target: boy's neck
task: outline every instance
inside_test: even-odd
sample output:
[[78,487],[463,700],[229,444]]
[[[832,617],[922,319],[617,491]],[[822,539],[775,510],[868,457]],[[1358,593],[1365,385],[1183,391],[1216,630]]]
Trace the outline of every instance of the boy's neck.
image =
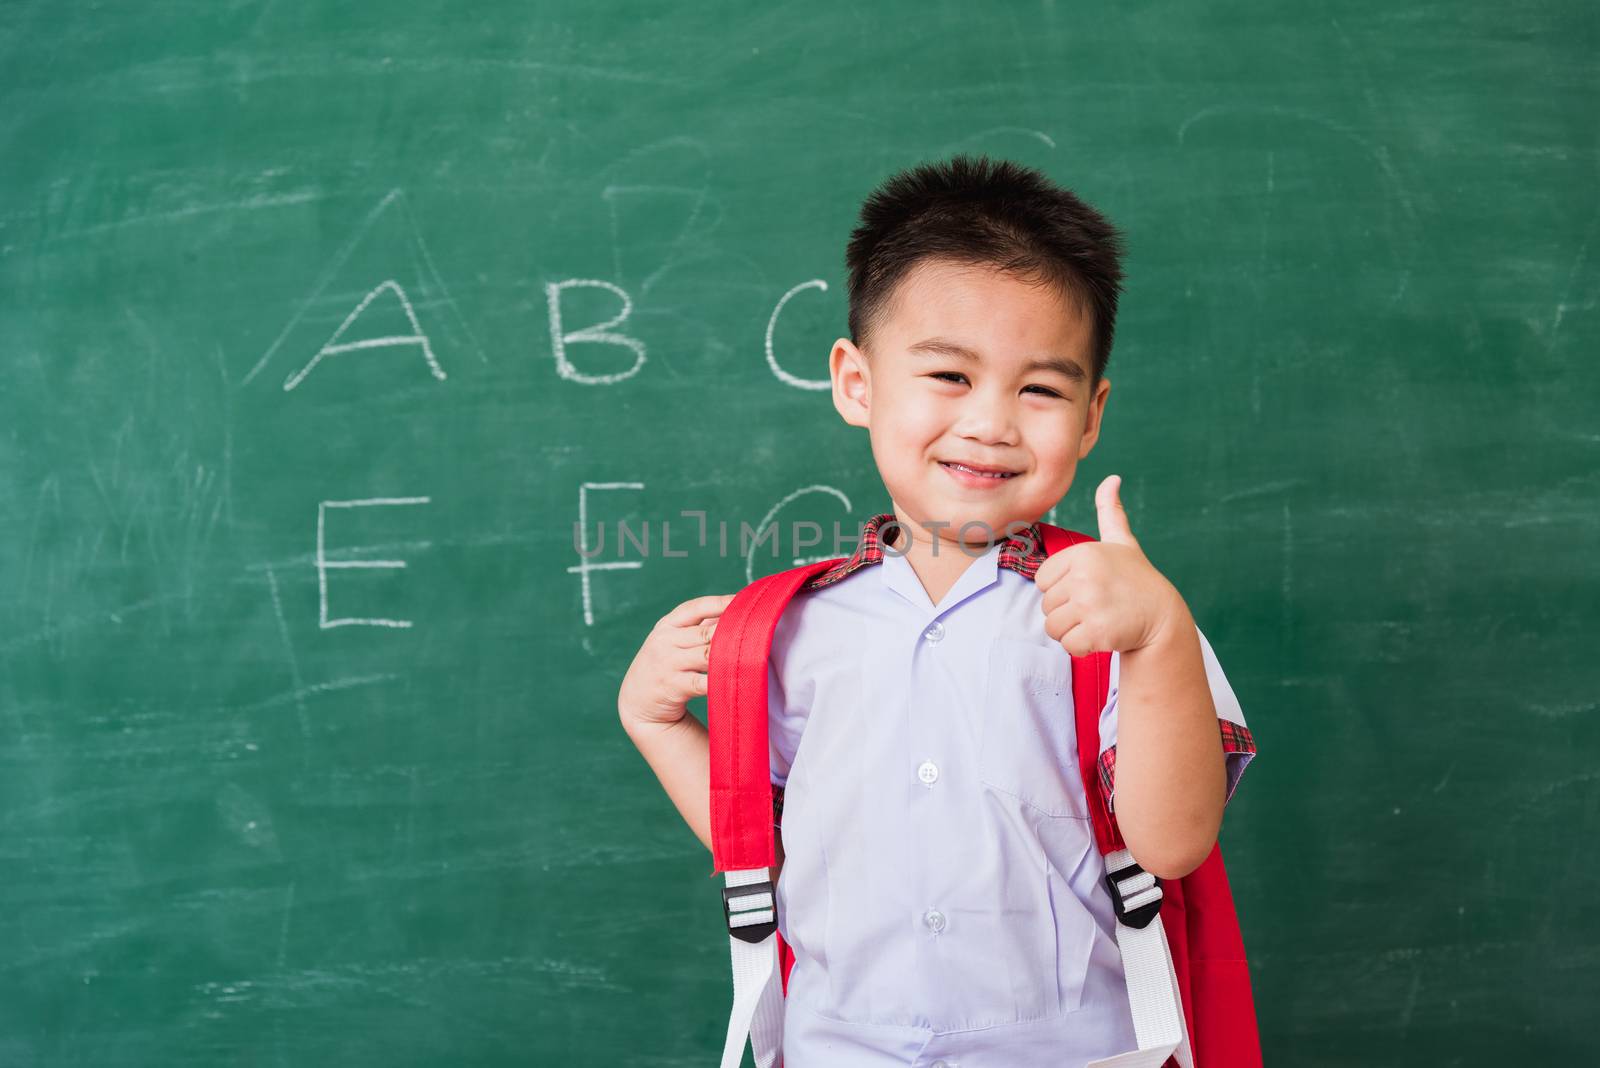
[[[979,549],[980,543],[969,543],[965,549],[955,533],[960,525],[953,524],[934,531],[925,528],[907,516],[901,508],[895,505],[894,512],[899,528],[893,540],[894,552],[903,555],[922,585],[931,603],[937,606],[964,573],[983,553]],[[907,537],[911,548],[905,550]],[[933,548],[938,540],[937,553]]]

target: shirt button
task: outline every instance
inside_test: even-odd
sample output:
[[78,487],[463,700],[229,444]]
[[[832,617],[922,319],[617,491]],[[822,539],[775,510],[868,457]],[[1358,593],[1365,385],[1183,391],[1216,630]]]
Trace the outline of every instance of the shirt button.
[[918,767],[917,772],[919,780],[926,785],[931,785],[936,782],[939,776],[939,770],[936,764],[931,761],[925,761]]
[[945,635],[945,628],[941,622],[935,621],[924,630],[923,635],[924,639],[931,643],[938,643]]
[[946,919],[943,913],[936,909],[929,909],[924,916],[925,925],[935,934],[942,932],[946,925]]

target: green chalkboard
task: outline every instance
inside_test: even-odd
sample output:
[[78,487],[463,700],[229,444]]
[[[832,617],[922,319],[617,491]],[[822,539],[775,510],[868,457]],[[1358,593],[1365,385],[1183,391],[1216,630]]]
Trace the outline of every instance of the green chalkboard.
[[[1074,188],[1128,231],[1130,256],[1104,435],[1052,520],[1093,533],[1092,488],[1115,471],[1141,545],[1185,595],[1228,672],[1261,748],[1224,827],[1270,1065],[1352,1066],[1581,1062],[1600,968],[1597,675],[1597,145],[1599,23],[1590,4],[1224,4],[456,4],[405,0],[392,4],[9,4],[0,9],[0,502],[0,1064],[66,1066],[706,1065],[720,1048],[729,992],[727,948],[709,860],[616,723],[615,689],[640,639],[669,607],[779,567],[690,543],[691,521],[856,523],[888,504],[862,431],[844,425],[815,383],[844,320],[842,247],[862,195],[899,167],[964,150],[1017,159]],[[653,530],[650,555],[575,549],[579,517]]]

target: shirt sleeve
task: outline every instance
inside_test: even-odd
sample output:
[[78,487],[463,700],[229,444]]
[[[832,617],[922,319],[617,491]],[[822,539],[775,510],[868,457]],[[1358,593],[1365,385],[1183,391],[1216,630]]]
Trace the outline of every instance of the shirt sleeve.
[[773,786],[773,819],[775,827],[780,827],[788,778],[796,758],[811,704],[812,680],[796,668],[794,649],[801,614],[801,598],[795,597],[786,608],[775,628],[767,665],[770,782]]
[[770,777],[772,784],[780,789],[785,787],[796,756],[809,709],[805,684],[790,681],[791,651],[800,614],[792,601],[789,607],[780,618],[774,632],[767,668]]
[[[1255,756],[1256,747],[1236,696],[1222,669],[1208,640],[1197,626],[1202,655],[1221,734],[1227,778],[1225,801],[1230,800],[1246,767]],[[1117,730],[1117,704],[1120,655],[1114,651],[1110,658],[1110,675],[1107,702],[1100,716],[1100,752],[1098,764],[1100,784],[1107,797],[1108,806],[1114,811],[1114,783]]]

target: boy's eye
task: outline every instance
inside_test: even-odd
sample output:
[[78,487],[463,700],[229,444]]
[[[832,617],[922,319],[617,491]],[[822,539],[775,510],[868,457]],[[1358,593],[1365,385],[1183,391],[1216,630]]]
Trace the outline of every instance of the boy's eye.
[[[928,376],[943,381],[961,382],[965,380],[965,376],[957,372],[935,372]],[[1061,394],[1054,390],[1040,385],[1028,385],[1024,390],[1038,390],[1042,395],[1061,399]]]

